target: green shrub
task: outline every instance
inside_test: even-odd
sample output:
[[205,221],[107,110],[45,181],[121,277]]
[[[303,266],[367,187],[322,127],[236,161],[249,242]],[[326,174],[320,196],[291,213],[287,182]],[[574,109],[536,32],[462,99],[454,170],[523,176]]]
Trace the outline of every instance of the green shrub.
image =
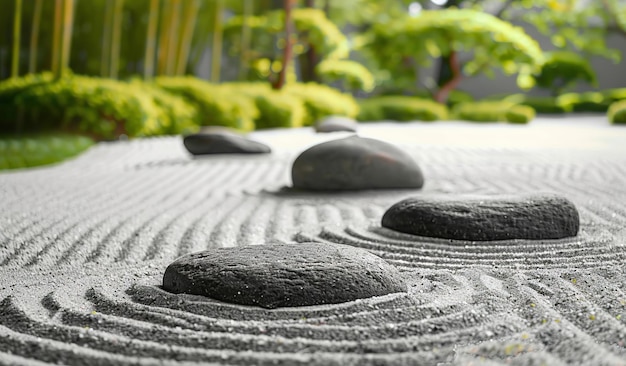
[[486,122],[507,121],[506,114],[515,104],[515,103],[507,101],[481,101],[477,102],[471,102],[459,103],[453,108],[452,113],[453,118],[461,120],[479,122]]
[[204,126],[224,126],[246,131],[254,130],[255,125],[254,120],[258,118],[259,112],[253,99],[241,93],[237,93],[231,88],[213,84],[194,77],[160,77],[156,79],[156,84],[167,91],[184,97],[187,101],[195,105],[198,110],[199,118],[199,123]]
[[261,82],[233,82],[221,84],[221,86],[234,93],[241,94],[253,99],[259,112],[259,114],[255,122],[257,129],[270,128],[283,128],[300,127],[304,125],[305,121],[306,111],[303,100],[295,96],[282,91],[274,91],[269,83]]
[[561,105],[566,105],[571,106],[571,111],[576,112],[601,112],[605,113],[608,109],[611,103],[599,92],[588,92],[586,93],[570,93],[564,94],[558,97],[558,103]]
[[256,121],[258,129],[267,128],[286,128],[299,127],[304,126],[306,110],[302,100],[294,96],[279,92],[272,92],[255,98],[256,104],[260,111],[260,116]]
[[572,105],[563,103],[563,101],[559,101],[559,99],[555,97],[538,97],[524,96],[514,95],[504,100],[517,102],[517,103],[531,107],[538,113],[549,114],[558,114],[567,113],[572,111]]
[[482,100],[484,101],[459,103],[453,108],[452,115],[454,119],[478,122],[491,122],[504,121],[514,123],[529,123],[535,116],[534,108],[523,105],[519,105],[512,101],[508,100],[497,101],[495,100]]
[[182,97],[166,91],[153,84],[145,83],[137,79],[130,83],[135,86],[143,92],[151,96],[158,107],[162,110],[163,128],[162,133],[167,134],[185,134],[196,130],[199,123],[199,116],[197,108],[192,104],[188,102]]
[[426,121],[445,120],[448,116],[448,111],[446,106],[435,102],[431,100],[423,99],[407,96],[383,96],[360,100],[361,113],[356,117],[360,121],[378,121],[382,120],[409,121],[419,120]]
[[14,169],[38,166],[55,163],[79,154],[95,143],[88,137],[74,135],[52,134],[34,135],[21,137],[11,136],[0,136],[0,170],[9,169]]
[[366,122],[377,121],[381,121],[386,119],[382,109],[381,104],[378,100],[386,97],[374,97],[366,99],[358,99],[359,109],[359,113],[356,118],[359,121]]
[[626,88],[616,88],[612,89],[608,89],[601,92],[607,103],[611,104],[612,103],[616,101],[618,101],[626,99]]
[[529,122],[535,118],[535,110],[531,107],[523,105],[512,105],[505,113],[505,119],[507,122],[524,124]]
[[626,100],[623,100],[612,103],[607,112],[609,121],[614,124],[626,124]]
[[457,104],[465,102],[471,102],[475,100],[471,94],[464,91],[458,90],[452,90],[449,95],[447,103],[449,107],[452,107]]
[[359,106],[351,95],[342,93],[336,89],[323,85],[315,83],[296,83],[289,84],[284,88],[284,92],[299,98],[304,101],[304,105],[307,112],[304,125],[312,125],[319,120],[325,117],[333,115],[344,116],[352,118],[356,117],[359,111]]
[[[166,116],[151,96],[143,92],[139,87],[115,80],[94,78],[67,74],[55,81],[45,73],[38,77],[29,76],[30,80],[40,79],[33,83],[26,82],[20,87],[2,85],[2,89],[11,90],[3,101],[3,109],[9,110],[8,117],[3,117],[2,132],[59,130],[89,134],[97,138],[114,138],[122,134],[130,136],[141,136],[161,134],[166,123]],[[21,83],[14,80],[10,82]]]

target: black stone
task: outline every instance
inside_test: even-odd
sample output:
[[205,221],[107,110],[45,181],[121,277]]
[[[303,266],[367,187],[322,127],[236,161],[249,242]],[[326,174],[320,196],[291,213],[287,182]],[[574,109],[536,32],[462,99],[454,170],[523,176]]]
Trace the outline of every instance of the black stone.
[[554,194],[536,194],[532,195],[477,197],[441,197],[433,198],[423,197],[406,199],[397,203],[387,210],[382,219],[382,226],[397,231],[421,236],[472,241],[482,241],[516,239],[557,239],[576,236],[579,229],[579,214],[574,204],[567,199]]
[[248,139],[231,132],[215,130],[213,131],[203,130],[198,133],[185,136],[183,141],[184,145],[189,152],[194,155],[217,154],[257,154],[270,153],[271,149],[266,145],[259,142]]
[[300,154],[293,164],[292,169],[293,188],[309,190],[354,190],[377,189],[422,188],[424,181],[422,173],[416,162],[406,153],[395,146],[385,142],[373,139],[354,136],[322,143],[312,147]]
[[163,277],[163,288],[169,292],[201,295],[227,302],[245,305],[253,305],[268,308],[302,306],[338,303],[387,294],[406,291],[406,286],[397,270],[382,259],[364,250],[344,245],[315,243],[303,243],[301,244],[277,244],[215,249],[183,256],[168,266]]
[[329,116],[315,123],[315,131],[319,133],[344,132],[356,132],[358,128],[357,122],[353,119],[347,117],[337,116]]

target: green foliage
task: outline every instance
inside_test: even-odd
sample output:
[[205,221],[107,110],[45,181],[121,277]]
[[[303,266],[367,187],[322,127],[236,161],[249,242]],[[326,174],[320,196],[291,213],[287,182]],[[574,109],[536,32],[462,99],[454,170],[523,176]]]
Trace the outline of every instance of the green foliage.
[[471,102],[475,100],[471,94],[464,91],[458,90],[452,90],[449,95],[448,100],[447,102],[448,106],[452,107],[457,104],[465,102]]
[[555,97],[534,97],[521,94],[513,94],[503,100],[531,107],[538,113],[547,114],[558,114],[567,113],[572,111],[572,105],[563,103],[566,102]]
[[602,93],[598,92],[587,92],[585,93],[566,93],[558,97],[557,101],[559,105],[566,106],[573,112],[606,112],[611,104],[611,101],[604,97]]
[[52,73],[47,72],[40,74],[29,74],[23,77],[10,79],[0,82],[0,131],[13,132],[15,128],[15,124],[18,120],[20,111],[15,107],[15,98],[22,92],[30,88],[43,84],[50,83],[53,79]]
[[131,84],[144,93],[152,97],[157,106],[162,109],[163,113],[162,118],[164,127],[161,133],[168,134],[186,134],[196,129],[199,123],[199,116],[197,108],[188,102],[182,97],[166,91],[153,84],[144,83],[137,79],[131,81]]
[[597,87],[597,81],[595,73],[590,64],[587,60],[577,53],[566,51],[555,51],[546,54],[546,61],[543,65],[540,72],[534,76],[537,85],[542,88],[552,90],[554,95],[561,94],[563,90],[571,87],[579,81],[583,81]]
[[350,60],[341,60],[329,59],[318,64],[316,68],[316,72],[319,77],[327,82],[332,82],[338,80],[343,80],[347,89],[357,90],[370,91],[374,88],[375,84],[374,78],[370,71],[361,64]]
[[53,80],[45,74],[39,77],[28,77],[30,81],[38,79],[43,82],[30,83],[27,81],[21,90],[17,87],[22,81],[13,79],[0,83],[0,90],[14,90],[5,94],[7,98],[2,98],[0,109],[10,112],[0,118],[0,131],[6,132],[25,131],[60,130],[89,134],[97,138],[114,138],[122,134],[130,136],[145,136],[159,134],[168,128],[167,116],[150,95],[142,91],[140,86],[130,84],[108,79],[101,79],[67,74],[57,80]]
[[343,26],[347,23],[363,27],[376,23],[388,22],[392,19],[405,16],[409,5],[415,0],[357,0],[325,1],[325,4],[318,0],[318,7],[324,6],[328,6],[329,10],[329,18],[336,24]]
[[603,0],[604,4],[608,11],[612,16],[612,18],[617,26],[621,29],[622,32],[626,32],[626,5],[618,0]]
[[[320,55],[331,58],[346,58],[349,50],[347,39],[336,25],[327,19],[323,11],[318,9],[304,8],[292,10],[292,16],[298,35],[298,40],[303,43],[312,44]],[[244,22],[250,27],[253,38],[251,44],[255,46],[254,50],[261,54],[265,54],[270,50],[274,50],[274,37],[284,32],[284,10],[276,10],[263,15],[250,17],[234,16],[224,26],[224,37],[232,40],[233,50],[238,53],[239,38]],[[300,43],[300,47],[294,47],[296,54],[304,52],[304,45]]]
[[514,105],[507,110],[505,114],[505,121],[512,123],[525,124],[529,122],[534,119],[536,114],[534,109],[532,107],[521,105]]
[[448,118],[448,110],[446,106],[430,100],[407,96],[383,96],[364,99],[359,101],[361,111],[357,117],[358,121],[379,121],[383,120],[406,121],[416,121],[414,120],[429,121],[444,120]]
[[609,121],[614,124],[626,124],[626,100],[622,100],[613,103],[609,108],[607,113]]
[[462,120],[478,122],[486,122],[507,121],[507,112],[513,108],[516,104],[509,101],[481,101],[477,102],[470,102],[460,103],[455,106],[452,111],[452,118]]
[[95,143],[90,138],[82,136],[57,134],[47,134],[45,135],[13,136],[0,136],[0,170],[25,168],[50,164],[58,162],[79,154]]
[[234,82],[219,85],[232,93],[240,94],[254,100],[256,106],[260,113],[255,121],[256,129],[271,128],[281,128],[300,127],[304,125],[306,112],[303,100],[295,96],[289,94],[283,91],[274,91],[269,83],[256,82]]
[[602,93],[603,96],[608,103],[611,103],[617,101],[626,99],[626,88],[616,88],[612,89],[604,90]]
[[[559,49],[567,49],[587,55],[596,55],[607,58],[617,63],[621,57],[619,50],[608,48],[606,42],[609,27],[614,23],[614,11],[609,8],[607,4],[616,2],[612,0],[590,1],[584,3],[579,1],[564,0],[525,0],[509,2],[509,10],[503,14],[503,18],[512,19],[521,14],[524,21],[532,25],[542,34],[550,39],[555,47]],[[590,19],[594,19],[594,25],[590,27]]]
[[256,104],[260,111],[260,117],[256,121],[258,129],[267,128],[283,128],[300,127],[304,125],[306,111],[303,102],[300,98],[278,91],[273,91],[264,95],[261,95],[256,98]]
[[[301,9],[294,9],[293,14],[293,19],[298,32],[305,35],[306,42],[311,44],[315,47],[316,51],[331,59],[344,58],[348,56],[349,50],[348,42],[345,36],[337,26],[327,18],[324,12],[320,9],[305,8]],[[280,13],[284,18],[284,13],[281,9]]]
[[[484,73],[490,75],[492,68],[498,67],[508,74],[518,73],[522,76],[530,74],[540,67],[543,61],[543,54],[537,42],[529,36],[520,28],[486,13],[469,9],[451,9],[436,11],[422,11],[417,17],[406,17],[393,22],[374,26],[370,34],[367,49],[380,68],[388,71],[388,77],[394,79],[403,77],[399,72],[407,74],[414,79],[415,65],[410,64],[414,61],[419,65],[428,65],[433,58],[448,55],[453,51],[473,52],[473,59],[465,64],[463,68],[464,74],[469,76]],[[519,83],[524,87],[529,87],[528,78],[520,78]]]
[[[319,9],[303,8],[293,10],[292,15],[296,30],[296,42],[293,47],[293,51],[296,58],[308,51],[312,47],[322,62],[330,61],[316,70],[320,79],[324,78],[329,80],[342,79],[351,87],[366,90],[373,88],[373,78],[367,69],[354,61],[342,60],[348,57],[349,51],[349,44],[347,38],[333,22],[329,21],[324,12]],[[284,30],[284,10],[276,10],[257,16],[246,17],[234,16],[225,24],[224,35],[228,45],[230,54],[246,58],[250,63],[249,68],[251,72],[248,78],[254,80],[266,80],[272,73],[276,73],[282,66],[281,59],[285,41],[282,37]],[[244,23],[250,28],[251,36],[250,44],[252,48],[242,55],[241,42],[242,30]]]
[[340,91],[324,85],[313,83],[295,83],[286,85],[284,89],[286,93],[302,99],[307,111],[304,125],[312,125],[319,120],[327,116],[335,115],[355,118],[359,111],[359,106],[351,95],[342,93]]
[[155,84],[171,93],[182,96],[189,102],[197,107],[199,115],[199,123],[203,126],[222,126],[229,127],[245,131],[253,130],[255,126],[254,120],[258,118],[259,111],[255,104],[254,99],[240,93],[236,93],[232,89],[223,87],[219,85],[210,83],[193,77],[160,77],[155,79]]

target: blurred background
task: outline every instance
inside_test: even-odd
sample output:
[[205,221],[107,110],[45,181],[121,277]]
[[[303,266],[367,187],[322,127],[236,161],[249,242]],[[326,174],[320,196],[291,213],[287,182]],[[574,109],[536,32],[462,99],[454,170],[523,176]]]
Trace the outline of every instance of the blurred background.
[[626,123],[626,73],[622,58],[626,50],[626,0],[425,0],[421,1],[381,0],[0,0],[0,169],[46,164],[83,151],[94,142],[127,137],[191,133],[203,126],[218,125],[240,130],[310,126],[329,115],[340,115],[366,122],[383,120],[406,121],[460,120],[529,123],[537,113],[603,113],[613,123]]

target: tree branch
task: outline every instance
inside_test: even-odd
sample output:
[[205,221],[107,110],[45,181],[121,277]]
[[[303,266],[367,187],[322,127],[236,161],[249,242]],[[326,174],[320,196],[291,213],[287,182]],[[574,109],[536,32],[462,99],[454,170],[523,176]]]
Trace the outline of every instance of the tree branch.
[[438,90],[435,95],[435,100],[440,103],[444,103],[446,102],[451,91],[457,87],[460,82],[462,78],[462,74],[456,51],[451,51],[449,57],[450,55],[450,65],[453,75],[453,77]]

